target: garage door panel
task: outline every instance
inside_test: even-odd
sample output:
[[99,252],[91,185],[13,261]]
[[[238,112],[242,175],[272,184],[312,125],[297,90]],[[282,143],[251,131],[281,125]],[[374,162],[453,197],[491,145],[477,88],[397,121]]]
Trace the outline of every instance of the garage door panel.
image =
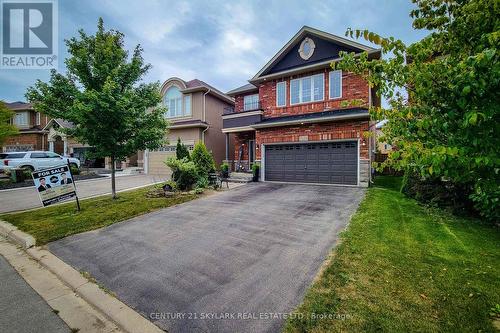
[[265,179],[272,181],[300,182],[311,183],[346,184],[357,185],[357,178],[358,150],[356,141],[348,142],[344,142],[322,143],[266,146],[265,155]]

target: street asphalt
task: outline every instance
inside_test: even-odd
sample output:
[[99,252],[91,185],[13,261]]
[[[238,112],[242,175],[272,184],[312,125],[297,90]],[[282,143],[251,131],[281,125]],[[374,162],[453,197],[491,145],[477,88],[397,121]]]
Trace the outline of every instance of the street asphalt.
[[49,250],[77,269],[89,272],[100,283],[111,290],[123,301],[162,328],[172,333],[181,332],[278,332],[284,323],[283,317],[299,304],[329,252],[336,243],[339,232],[344,229],[365,193],[363,189],[351,187],[265,183],[251,183],[229,191],[161,210],[98,230],[72,236],[49,244]]
[[[35,187],[27,187],[18,189],[4,190],[0,190],[0,213],[12,212],[21,210],[25,210],[40,207],[42,206]],[[111,193],[111,178],[106,177],[97,179],[79,181],[75,182],[78,195],[80,199]],[[142,186],[169,179],[169,177],[163,176],[159,176],[140,174],[142,175],[121,176],[116,178],[116,189],[119,191]]]
[[18,333],[35,332],[46,332],[55,333],[70,332],[70,329],[49,306],[24,280],[10,265],[1,255],[0,257],[0,332]]

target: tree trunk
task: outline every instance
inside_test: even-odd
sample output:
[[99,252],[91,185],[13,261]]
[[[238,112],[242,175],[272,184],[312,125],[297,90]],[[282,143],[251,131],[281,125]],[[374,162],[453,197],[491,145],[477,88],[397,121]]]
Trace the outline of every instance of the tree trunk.
[[115,175],[115,157],[113,156],[111,156],[111,178],[112,194],[112,198],[115,199],[117,198],[116,193]]

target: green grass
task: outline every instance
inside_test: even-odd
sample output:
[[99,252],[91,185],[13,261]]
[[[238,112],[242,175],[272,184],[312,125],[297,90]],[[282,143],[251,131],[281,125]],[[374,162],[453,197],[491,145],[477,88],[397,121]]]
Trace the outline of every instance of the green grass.
[[[309,290],[295,317],[288,320],[284,330],[288,332],[359,332],[363,331],[408,332],[416,331],[433,332],[494,332],[490,313],[492,307],[500,303],[500,235],[499,230],[477,220],[455,217],[443,211],[423,207],[399,193],[400,178],[380,176],[375,186],[369,189],[356,214],[352,217],[349,227],[342,235],[342,242],[329,258],[321,274]],[[344,315],[344,319],[312,319],[312,314]]]
[[194,194],[176,195],[169,198],[147,198],[146,194],[151,187],[119,193],[119,199],[113,200],[110,195],[81,201],[81,211],[77,212],[75,202],[19,213],[3,215],[0,218],[16,226],[21,230],[30,234],[35,237],[37,245],[41,245],[71,235],[103,227],[135,216],[188,201],[199,197]]

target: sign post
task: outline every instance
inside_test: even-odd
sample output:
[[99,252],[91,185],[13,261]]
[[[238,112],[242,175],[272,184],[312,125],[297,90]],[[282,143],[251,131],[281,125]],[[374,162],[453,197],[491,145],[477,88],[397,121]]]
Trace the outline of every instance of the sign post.
[[39,195],[41,202],[44,207],[50,205],[64,201],[75,197],[76,199],[78,209],[80,212],[80,206],[73,177],[69,163],[64,165],[59,166],[36,171],[32,173],[32,176],[34,181],[34,185]]
[[[75,182],[73,182],[73,186],[75,191],[75,197],[78,211],[82,210],[80,208],[80,206],[79,199],[76,193],[76,186]],[[72,181],[74,178],[72,172],[70,162],[68,158],[67,160],[67,164],[70,174]]]

